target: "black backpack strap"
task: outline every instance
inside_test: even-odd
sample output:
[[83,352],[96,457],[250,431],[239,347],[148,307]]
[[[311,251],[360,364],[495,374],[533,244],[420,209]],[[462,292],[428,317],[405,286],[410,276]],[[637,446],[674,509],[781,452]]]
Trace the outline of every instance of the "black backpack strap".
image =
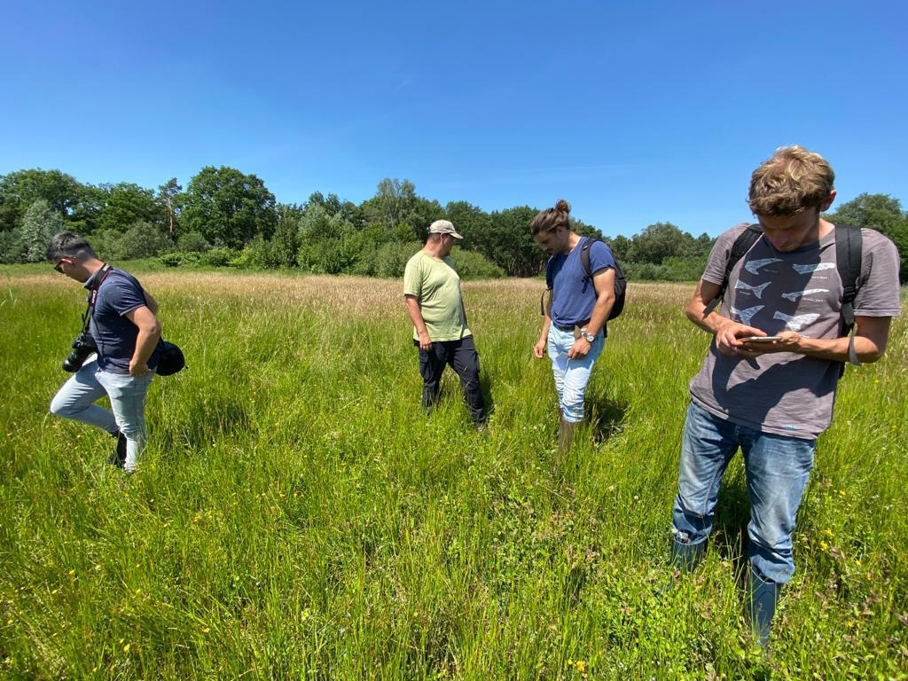
[[583,245],[582,244],[580,255],[582,267],[585,273],[583,280],[584,282],[592,279],[592,275],[590,257],[590,250],[594,242],[601,240],[591,237],[587,237]]
[[841,313],[843,322],[843,335],[850,335],[854,326],[854,300],[861,283],[862,245],[862,234],[860,228],[844,225],[835,225],[835,232],[837,269],[843,286],[842,305]]
[[552,260],[551,257],[547,260],[545,268],[546,286],[546,290],[542,292],[540,299],[540,313],[543,317],[546,313],[545,306],[545,295],[551,291],[553,287],[553,283],[551,279],[551,264]]
[[704,317],[710,314],[718,305],[721,301],[727,288],[731,271],[737,263],[750,249],[754,244],[762,235],[762,230],[758,224],[750,224],[737,238],[732,247],[725,269],[724,278],[719,291],[715,297],[707,303],[703,315]]

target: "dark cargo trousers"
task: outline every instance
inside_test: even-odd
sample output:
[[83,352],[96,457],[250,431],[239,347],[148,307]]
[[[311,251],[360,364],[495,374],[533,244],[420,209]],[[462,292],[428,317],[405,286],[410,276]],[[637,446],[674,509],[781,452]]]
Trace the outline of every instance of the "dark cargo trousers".
[[418,348],[420,373],[424,381],[422,396],[422,406],[427,409],[435,403],[440,389],[440,382],[445,366],[450,366],[459,377],[465,401],[470,409],[472,421],[478,426],[484,425],[486,418],[484,400],[481,390],[479,376],[479,357],[471,335],[458,340],[450,341],[433,342],[431,350],[427,352]]

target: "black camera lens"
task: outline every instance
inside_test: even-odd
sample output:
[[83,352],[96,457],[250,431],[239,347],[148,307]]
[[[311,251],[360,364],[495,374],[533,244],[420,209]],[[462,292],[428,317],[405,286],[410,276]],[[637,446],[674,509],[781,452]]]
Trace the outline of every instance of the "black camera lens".
[[72,350],[70,354],[62,363],[62,368],[69,373],[74,373],[80,369],[88,357],[97,349],[93,339],[89,333],[83,332],[72,342]]

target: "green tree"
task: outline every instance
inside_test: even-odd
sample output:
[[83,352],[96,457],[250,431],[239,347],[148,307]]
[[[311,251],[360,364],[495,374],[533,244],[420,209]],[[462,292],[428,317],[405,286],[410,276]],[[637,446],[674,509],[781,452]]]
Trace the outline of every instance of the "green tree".
[[176,178],[172,178],[158,187],[157,200],[164,210],[168,234],[173,241],[177,238],[177,223],[181,205],[182,185],[179,184]]
[[137,223],[142,223],[153,226],[163,233],[163,228],[166,220],[164,207],[158,201],[153,190],[143,188],[133,183],[121,183],[106,187],[106,199],[97,216],[97,228],[104,230],[111,230],[121,233],[125,232]]
[[181,223],[186,230],[199,232],[212,244],[240,248],[257,236],[270,240],[277,224],[277,217],[275,197],[255,175],[246,175],[233,168],[208,166],[202,169],[189,183],[181,215]]
[[5,232],[9,232],[17,229],[20,224],[20,217],[17,202],[9,198],[4,199],[0,196],[0,233]]
[[376,196],[364,202],[363,208],[365,216],[368,222],[381,225],[390,231],[400,224],[405,222],[415,202],[415,185],[407,179],[402,180],[385,178],[378,183]]
[[55,234],[66,230],[65,223],[61,215],[52,209],[47,201],[43,199],[38,199],[28,208],[23,219],[22,236],[24,247],[24,257],[27,262],[45,262],[48,243]]
[[297,261],[300,268],[308,272],[326,274],[336,274],[352,272],[363,255],[366,242],[362,231],[343,219],[341,215],[329,215],[323,205],[313,203],[308,205],[299,223],[300,245],[297,255]]
[[862,193],[854,199],[841,205],[836,212],[825,216],[831,222],[876,229],[894,242],[900,253],[900,280],[903,284],[908,283],[908,213],[902,210],[900,201],[888,195]]
[[681,230],[676,226],[670,223],[655,223],[647,227],[638,234],[632,237],[627,259],[633,262],[660,265],[668,257],[687,258],[693,255],[697,247],[697,242],[690,234]]
[[445,208],[445,217],[454,224],[455,228],[464,238],[459,247],[464,250],[473,250],[475,237],[487,228],[490,219],[488,214],[477,207],[465,201],[454,201],[447,204]]
[[613,238],[609,238],[603,239],[607,242],[615,257],[621,260],[626,260],[631,247],[631,243],[629,239],[621,234]]
[[[14,226],[21,225],[27,210],[38,200],[45,201],[49,210],[53,211],[68,222],[78,222],[79,216],[78,208],[83,204],[84,198],[83,186],[73,177],[58,170],[27,169],[0,176],[0,203],[5,206],[4,211],[14,210],[16,215]],[[3,221],[8,224],[10,220],[7,214]]]
[[488,222],[479,229],[477,234],[472,236],[472,246],[488,260],[501,268],[510,276],[534,276],[540,272],[548,257],[535,241],[530,230],[530,223],[537,213],[537,209],[524,206],[494,212],[489,215]]
[[173,245],[167,235],[162,232],[158,225],[142,221],[134,222],[117,240],[116,247],[116,257],[126,260],[155,257],[172,249]]
[[694,256],[706,258],[709,254],[715,242],[715,238],[711,237],[706,233],[702,233],[696,240]]
[[0,231],[0,263],[5,264],[10,264],[23,262],[25,253],[25,245],[23,241],[21,228]]
[[271,258],[278,267],[297,267],[297,255],[300,244],[300,230],[299,226],[302,215],[302,211],[294,207],[282,205],[278,206],[279,220],[271,245]]
[[428,232],[428,228],[433,221],[445,217],[445,211],[437,201],[417,196],[413,183],[408,180],[403,180],[384,178],[378,185],[376,195],[362,204],[361,213],[366,224],[383,226],[397,241],[424,241]]

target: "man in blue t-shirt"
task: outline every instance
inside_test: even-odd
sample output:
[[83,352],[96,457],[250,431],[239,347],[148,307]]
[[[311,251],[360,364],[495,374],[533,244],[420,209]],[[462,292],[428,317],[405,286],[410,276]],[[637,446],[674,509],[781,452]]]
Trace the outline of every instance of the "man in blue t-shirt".
[[[88,343],[75,348],[63,367],[75,372],[54,397],[50,406],[51,413],[101,428],[117,438],[117,447],[109,462],[130,472],[134,471],[146,437],[144,410],[147,391],[157,365],[157,348],[162,329],[156,317],[157,304],[132,275],[101,262],[85,238],[70,232],[64,232],[52,237],[47,249],[47,257],[57,271],[83,284],[89,292],[88,333],[82,336]],[[111,412],[94,403],[105,395],[110,399]],[[94,353],[88,348],[94,343]]]
[[586,388],[593,367],[604,347],[607,319],[615,300],[615,259],[607,245],[599,241],[593,243],[589,250],[591,279],[584,269],[581,258],[582,243],[587,239],[572,231],[569,216],[570,208],[566,201],[560,199],[555,207],[539,212],[530,225],[535,239],[551,256],[547,264],[547,279],[551,284],[551,295],[545,309],[542,331],[534,349],[535,358],[542,359],[546,351],[551,360],[561,415],[559,446],[562,451],[567,451],[572,443],[575,425],[583,420],[583,406]]

